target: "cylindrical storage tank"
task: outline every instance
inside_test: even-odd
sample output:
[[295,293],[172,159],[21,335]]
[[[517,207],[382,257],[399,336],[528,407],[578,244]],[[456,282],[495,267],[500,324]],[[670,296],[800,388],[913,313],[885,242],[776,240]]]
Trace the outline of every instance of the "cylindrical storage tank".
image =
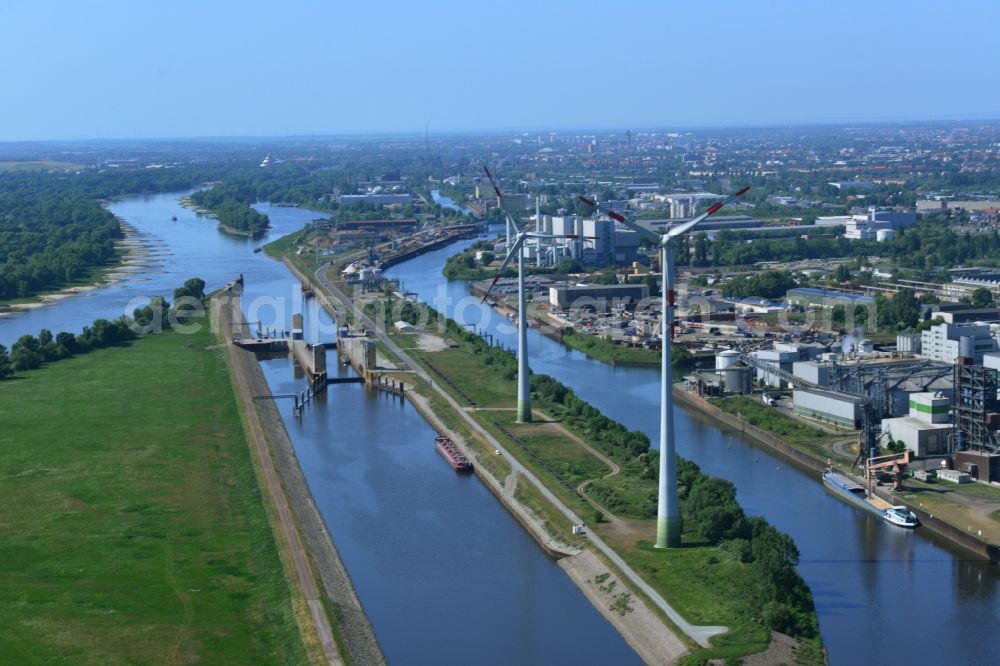
[[975,358],[975,338],[971,336],[961,336],[959,343],[959,356],[962,357]]
[[894,239],[895,235],[895,231],[892,229],[881,229],[876,231],[876,238],[877,242],[881,242],[890,241]]
[[734,350],[726,350],[716,355],[716,370],[724,370],[735,364],[739,360],[740,353]]
[[542,233],[552,233],[552,216],[548,215],[541,215],[540,226]]
[[723,372],[723,381],[726,390],[730,392],[742,392],[744,384],[744,374],[748,369],[741,363],[737,363],[727,367]]
[[383,272],[381,268],[373,268],[371,271],[371,275],[374,282],[380,282],[383,276]]
[[371,270],[367,267],[365,267],[360,270],[359,275],[359,279],[363,282],[368,281],[371,277]]

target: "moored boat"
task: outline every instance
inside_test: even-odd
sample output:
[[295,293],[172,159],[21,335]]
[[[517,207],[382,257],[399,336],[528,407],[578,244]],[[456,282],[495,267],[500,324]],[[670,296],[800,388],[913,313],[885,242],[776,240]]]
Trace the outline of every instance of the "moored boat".
[[824,486],[831,492],[851,504],[876,515],[891,524],[911,528],[916,527],[919,523],[915,514],[904,506],[894,506],[878,497],[872,496],[867,496],[864,486],[841,474],[828,470],[823,475]]
[[904,506],[893,506],[883,511],[883,518],[888,522],[894,525],[907,528],[915,528],[920,524],[915,513]]
[[467,472],[472,471],[473,467],[471,462],[448,437],[439,436],[435,438],[436,448],[447,460],[454,470],[461,472]]

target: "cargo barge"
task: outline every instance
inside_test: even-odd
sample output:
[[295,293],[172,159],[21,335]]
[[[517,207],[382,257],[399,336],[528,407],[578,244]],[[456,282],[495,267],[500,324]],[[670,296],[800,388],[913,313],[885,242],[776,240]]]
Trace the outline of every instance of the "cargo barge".
[[471,472],[473,468],[472,463],[468,459],[448,437],[439,436],[435,438],[436,448],[445,458],[454,470],[460,472]]
[[843,475],[827,470],[823,475],[823,484],[829,491],[853,505],[870,512],[890,523],[902,527],[915,528],[919,523],[914,513],[903,506],[894,506],[877,497],[867,496],[864,487]]

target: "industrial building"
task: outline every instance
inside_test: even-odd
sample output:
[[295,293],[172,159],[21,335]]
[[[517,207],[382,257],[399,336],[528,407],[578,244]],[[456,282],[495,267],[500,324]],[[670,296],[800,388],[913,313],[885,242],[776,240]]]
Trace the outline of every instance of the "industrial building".
[[573,258],[586,265],[598,267],[633,262],[638,258],[639,240],[638,233],[617,225],[614,221],[606,218],[583,218],[575,215],[559,216],[540,215],[537,226],[540,233],[559,235],[574,235],[580,238],[539,239],[534,243],[526,245],[527,258],[540,266],[553,266],[565,258]]
[[950,450],[949,437],[954,431],[950,414],[951,400],[941,393],[922,392],[911,394],[909,400],[909,412],[906,416],[882,419],[882,436],[892,442],[902,441],[910,451],[918,456],[947,454]]
[[351,220],[339,222],[337,226],[339,230],[345,230],[368,229],[406,231],[415,229],[418,224],[418,220],[411,218],[402,218],[400,219],[358,220]]
[[[706,232],[726,230],[756,230],[765,226],[762,221],[746,215],[720,215],[708,219],[699,224],[697,228],[698,232]],[[677,218],[664,219],[636,220],[637,224],[655,233],[662,233],[671,225],[677,224],[686,221],[690,216]],[[780,230],[789,228],[775,227]]]
[[808,308],[816,307],[831,308],[840,305],[853,310],[856,306],[873,307],[875,303],[873,296],[837,290],[830,290],[807,287],[797,287],[787,291],[786,298],[787,304]]
[[916,213],[891,210],[879,210],[873,207],[868,210],[867,214],[843,216],[825,216],[817,218],[815,224],[819,226],[838,226],[842,224],[845,228],[844,237],[853,240],[875,240],[881,242],[892,240],[895,236],[895,232],[901,229],[906,229],[916,224]]
[[588,305],[593,306],[598,312],[604,312],[616,305],[632,303],[649,298],[649,286],[644,284],[618,284],[616,285],[599,285],[555,286],[549,288],[549,300],[552,307],[561,309],[578,308]]
[[922,332],[921,339],[921,355],[929,359],[954,364],[961,355],[973,358],[975,363],[982,364],[984,353],[998,351],[998,344],[988,325],[967,325],[942,323]]
[[348,206],[357,203],[363,203],[373,205],[404,205],[414,203],[414,199],[412,195],[408,194],[395,194],[371,193],[370,194],[354,195],[340,195],[337,199],[337,203],[342,206]]
[[798,415],[849,429],[857,429],[861,427],[862,411],[865,401],[863,397],[816,389],[802,388],[796,388],[793,392],[793,412]]

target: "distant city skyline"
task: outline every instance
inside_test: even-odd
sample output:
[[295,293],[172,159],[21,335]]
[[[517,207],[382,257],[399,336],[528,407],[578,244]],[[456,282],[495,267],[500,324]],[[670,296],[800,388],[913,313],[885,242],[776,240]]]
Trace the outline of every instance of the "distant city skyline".
[[0,88],[4,94],[0,141],[114,138],[131,139],[408,134],[496,131],[670,129],[1000,119],[1000,90],[985,81],[1000,64],[991,31],[1000,21],[1000,5],[982,0],[951,3],[893,0],[876,3],[846,0],[829,7],[787,0],[757,3],[634,2],[614,9],[593,1],[472,5],[457,2],[352,4],[299,1],[280,5],[222,0],[208,4],[185,0],[148,7],[117,0],[91,3],[9,2],[0,7]]

